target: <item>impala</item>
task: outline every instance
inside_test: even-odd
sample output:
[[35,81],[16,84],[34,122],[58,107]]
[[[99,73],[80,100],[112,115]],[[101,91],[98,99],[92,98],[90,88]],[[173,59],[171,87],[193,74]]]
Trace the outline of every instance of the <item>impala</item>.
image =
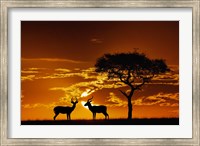
[[107,112],[107,107],[103,105],[96,106],[92,106],[91,103],[91,102],[93,98],[93,97],[89,99],[88,99],[84,106],[88,106],[89,110],[93,113],[93,119],[96,119],[96,113],[103,113],[105,117],[105,119],[109,119],[109,116]]
[[56,120],[56,117],[61,113],[62,114],[66,114],[67,116],[67,120],[70,120],[72,118],[70,116],[73,110],[75,109],[76,105],[78,102],[77,98],[74,98],[77,100],[73,101],[73,97],[71,100],[71,103],[74,105],[70,107],[68,106],[56,106],[54,109],[55,117],[54,115],[54,120]]

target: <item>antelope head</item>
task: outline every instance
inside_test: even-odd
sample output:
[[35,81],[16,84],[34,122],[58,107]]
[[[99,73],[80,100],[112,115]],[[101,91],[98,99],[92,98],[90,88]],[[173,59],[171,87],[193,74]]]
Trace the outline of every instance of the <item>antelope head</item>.
[[86,106],[90,105],[91,100],[92,102],[93,97],[92,95],[92,98],[88,99],[84,106]]
[[75,96],[75,102],[72,97],[71,99],[71,103],[73,104],[77,104],[78,102],[78,100]]

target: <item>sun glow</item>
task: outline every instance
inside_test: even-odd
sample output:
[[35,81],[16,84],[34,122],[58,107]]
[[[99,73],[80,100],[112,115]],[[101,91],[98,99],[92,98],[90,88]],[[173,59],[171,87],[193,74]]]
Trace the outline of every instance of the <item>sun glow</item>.
[[85,97],[89,95],[95,91],[91,89],[86,89],[86,91],[84,91],[81,95],[81,97]]
[[84,106],[86,102],[85,101],[81,101],[82,106],[87,109],[88,109],[88,106]]
[[87,91],[84,91],[81,95],[81,97],[85,97],[89,95],[88,94]]

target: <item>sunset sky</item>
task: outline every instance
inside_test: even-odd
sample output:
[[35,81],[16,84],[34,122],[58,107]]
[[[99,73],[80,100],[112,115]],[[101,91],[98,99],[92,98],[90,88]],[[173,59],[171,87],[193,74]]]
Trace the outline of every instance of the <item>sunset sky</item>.
[[[150,59],[165,59],[172,72],[157,76],[149,83],[143,86],[141,90],[135,92],[132,99],[133,107],[133,118],[150,118],[173,117],[179,117],[179,21],[22,21],[21,24],[21,120],[42,120],[47,119],[52,120],[54,115],[53,108],[58,105],[63,105],[72,106],[71,101],[71,97],[77,97],[79,101],[75,109],[71,115],[71,119],[92,119],[92,113],[83,105],[88,99],[94,96],[92,104],[97,105],[106,105],[111,119],[116,118],[127,118],[128,115],[127,100],[119,91],[119,89],[124,90],[129,89],[125,86],[117,85],[107,79],[107,76],[103,74],[96,74],[94,66],[97,59],[106,53],[110,53],[131,52],[135,50],[134,48],[139,48],[138,51],[146,54]],[[66,115],[60,114],[56,119],[66,119]],[[97,114],[97,120],[105,117],[101,114]]]

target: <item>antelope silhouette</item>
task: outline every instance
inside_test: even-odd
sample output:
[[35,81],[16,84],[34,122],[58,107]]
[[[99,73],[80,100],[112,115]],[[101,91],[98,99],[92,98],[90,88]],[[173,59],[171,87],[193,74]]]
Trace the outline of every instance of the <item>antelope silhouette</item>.
[[56,106],[54,109],[55,117],[54,115],[54,120],[56,120],[56,117],[60,114],[58,113],[65,114],[67,115],[67,120],[71,120],[71,117],[70,116],[73,110],[75,109],[76,105],[78,102],[77,98],[74,98],[77,100],[73,101],[73,98],[71,98],[71,103],[74,105],[72,107],[66,106]]
[[107,112],[107,107],[103,105],[96,106],[92,106],[91,103],[91,102],[93,98],[93,97],[89,99],[88,99],[84,106],[88,106],[89,110],[93,113],[93,120],[96,119],[96,113],[103,113],[105,117],[105,119],[109,119],[109,116]]

